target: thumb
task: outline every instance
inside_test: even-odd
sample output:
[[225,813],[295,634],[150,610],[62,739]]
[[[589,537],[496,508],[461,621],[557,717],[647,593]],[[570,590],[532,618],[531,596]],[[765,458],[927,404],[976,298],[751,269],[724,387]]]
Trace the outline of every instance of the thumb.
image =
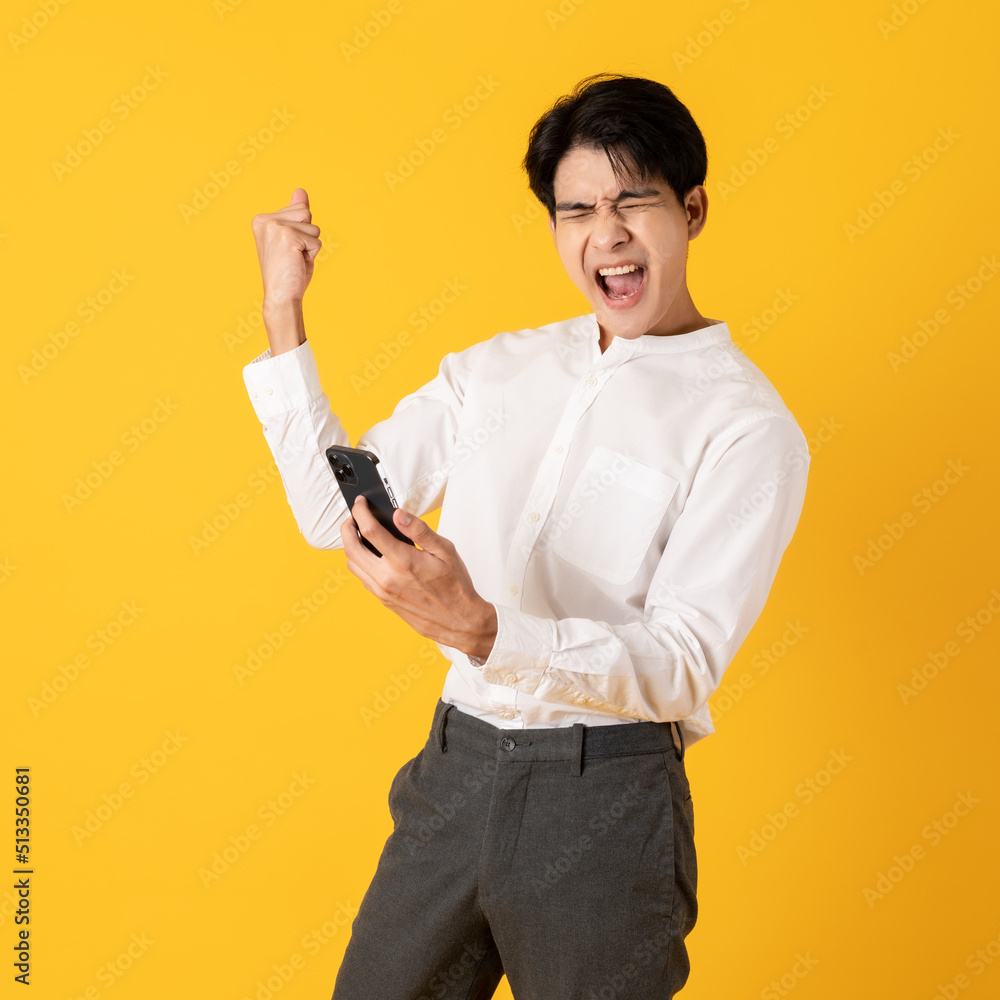
[[435,532],[424,521],[402,508],[398,508],[393,513],[393,521],[397,528],[407,537],[418,544],[421,548],[436,554],[444,551],[441,543],[445,540]]
[[308,196],[306,190],[302,188],[296,188],[292,195],[290,205],[303,204],[308,205]]

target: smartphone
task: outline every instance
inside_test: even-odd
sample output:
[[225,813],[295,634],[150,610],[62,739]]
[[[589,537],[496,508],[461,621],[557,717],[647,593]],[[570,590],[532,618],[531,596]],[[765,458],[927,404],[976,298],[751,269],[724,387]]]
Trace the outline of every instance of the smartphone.
[[[412,541],[399,531],[393,522],[393,512],[398,506],[395,496],[376,455],[366,450],[347,447],[325,449],[326,456],[331,466],[349,510],[353,507],[354,500],[360,495],[364,495],[372,513],[380,524],[396,538],[411,545]],[[378,557],[382,554],[358,531],[364,545]]]

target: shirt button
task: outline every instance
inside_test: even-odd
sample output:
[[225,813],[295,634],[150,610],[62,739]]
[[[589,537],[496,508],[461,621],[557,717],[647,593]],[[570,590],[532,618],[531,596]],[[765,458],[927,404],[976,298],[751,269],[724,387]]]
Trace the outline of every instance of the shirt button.
[[528,513],[528,520],[531,522],[537,522],[540,517],[539,513],[535,512]]
[[515,585],[510,585],[509,590],[512,595],[516,595],[518,592],[518,587]]
[[593,377],[589,377],[586,382],[586,385],[591,388],[595,387],[598,383],[597,379]]
[[561,454],[563,450],[563,446],[561,445],[556,445],[553,450],[557,454]]
[[513,750],[516,744],[514,740],[508,737],[501,740],[501,746],[504,750],[509,752]]
[[273,391],[272,387],[268,386],[269,387],[265,387],[264,391],[266,395],[272,395]]
[[250,392],[251,397],[255,399],[258,398],[258,392],[255,390],[251,390],[251,394]]
[[[512,674],[507,674],[504,679],[506,684],[511,685],[515,683],[517,679],[516,675]],[[503,716],[506,717],[513,717],[512,713],[508,713]]]

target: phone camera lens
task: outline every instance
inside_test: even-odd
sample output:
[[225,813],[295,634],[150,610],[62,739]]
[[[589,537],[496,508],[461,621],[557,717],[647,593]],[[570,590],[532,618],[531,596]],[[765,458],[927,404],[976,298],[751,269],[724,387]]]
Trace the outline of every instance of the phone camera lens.
[[342,470],[345,476],[350,477],[354,477],[354,471],[347,463],[343,463]]

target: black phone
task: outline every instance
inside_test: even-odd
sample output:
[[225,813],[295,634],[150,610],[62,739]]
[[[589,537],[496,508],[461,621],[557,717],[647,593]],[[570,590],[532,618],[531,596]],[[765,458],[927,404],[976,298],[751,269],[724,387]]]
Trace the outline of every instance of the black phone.
[[[398,506],[395,496],[376,455],[366,450],[347,447],[327,448],[325,453],[349,510],[353,507],[354,500],[360,495],[364,495],[372,513],[380,524],[396,538],[411,545],[412,541],[399,531],[393,522],[393,512]],[[358,531],[364,546],[381,558],[381,553]],[[352,521],[357,531],[357,525],[352,516]]]

